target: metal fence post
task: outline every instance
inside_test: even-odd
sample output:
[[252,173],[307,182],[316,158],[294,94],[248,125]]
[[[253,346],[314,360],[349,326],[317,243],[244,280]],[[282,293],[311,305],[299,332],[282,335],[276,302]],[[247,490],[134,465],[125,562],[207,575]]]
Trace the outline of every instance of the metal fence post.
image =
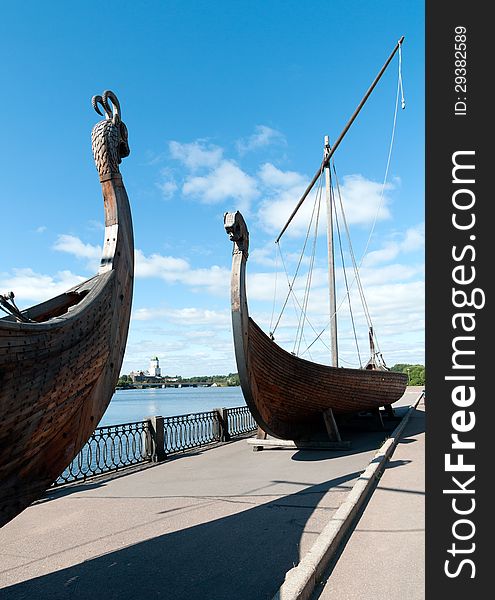
[[214,433],[220,442],[230,441],[231,438],[229,433],[228,420],[228,408],[216,408],[214,410],[217,416],[217,423],[215,423]]
[[160,416],[151,416],[147,419],[150,425],[150,436],[147,438],[150,443],[149,454],[154,462],[160,462],[166,459],[167,457],[164,446],[164,417]]
[[224,426],[224,440],[222,441],[230,441],[231,437],[229,430],[229,418],[228,420],[229,413],[229,409],[227,408],[222,408],[222,419]]

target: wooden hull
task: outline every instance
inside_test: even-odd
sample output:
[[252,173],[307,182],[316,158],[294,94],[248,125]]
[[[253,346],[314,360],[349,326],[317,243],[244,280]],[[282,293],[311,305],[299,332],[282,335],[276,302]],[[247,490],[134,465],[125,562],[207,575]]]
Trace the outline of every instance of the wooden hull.
[[38,322],[17,322],[11,318],[0,319],[0,526],[12,519],[43,493],[71,462],[96,428],[112,397],[121,367],[126,343],[131,309],[134,261],[134,248],[130,208],[121,177],[117,175],[102,182],[106,223],[104,247],[100,270],[97,276],[68,293],[70,308],[57,301],[44,303],[22,313]]
[[262,429],[276,437],[295,440],[312,437],[324,429],[322,413],[330,407],[336,415],[376,409],[393,403],[403,395],[407,378],[402,374],[388,371],[340,368],[323,365],[301,359],[283,350],[264,333],[250,317],[248,327],[248,339],[247,358],[249,378],[242,382],[243,391],[248,405]]
[[394,403],[403,395],[407,384],[407,375],[384,370],[353,369],[332,367],[311,362],[297,357],[282,349],[269,338],[249,316],[246,295],[245,276],[248,242],[247,229],[240,213],[226,215],[226,227],[234,244],[231,290],[232,314],[235,353],[241,385],[246,402],[259,426],[267,433],[279,438],[295,440],[314,439],[325,432],[323,413],[331,408],[335,415],[371,410]]

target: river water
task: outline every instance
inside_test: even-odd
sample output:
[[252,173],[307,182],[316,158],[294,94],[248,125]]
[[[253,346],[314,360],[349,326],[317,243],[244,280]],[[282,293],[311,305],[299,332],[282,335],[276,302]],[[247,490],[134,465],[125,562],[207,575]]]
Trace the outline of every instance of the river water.
[[155,415],[170,416],[209,411],[215,408],[245,406],[245,402],[240,387],[204,387],[194,388],[158,388],[117,390],[100,422],[99,426],[113,425],[144,420],[146,417]]

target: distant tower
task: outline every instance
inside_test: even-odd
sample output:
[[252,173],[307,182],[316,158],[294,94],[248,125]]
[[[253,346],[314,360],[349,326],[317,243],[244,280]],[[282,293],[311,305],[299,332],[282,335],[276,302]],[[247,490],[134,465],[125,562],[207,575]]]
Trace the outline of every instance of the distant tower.
[[159,364],[159,360],[157,356],[156,356],[152,358],[150,362],[149,372],[150,376],[161,377],[161,370]]

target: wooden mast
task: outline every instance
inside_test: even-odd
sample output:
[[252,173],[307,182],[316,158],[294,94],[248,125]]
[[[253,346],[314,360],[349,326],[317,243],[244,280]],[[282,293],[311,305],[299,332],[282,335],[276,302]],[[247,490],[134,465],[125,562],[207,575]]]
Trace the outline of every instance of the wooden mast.
[[[335,263],[334,258],[333,229],[333,211],[331,193],[330,163],[328,162],[325,167],[326,196],[327,214],[327,231],[328,253],[329,298],[330,328],[331,358],[331,365],[338,368],[337,320],[336,311]],[[324,142],[325,146],[324,155],[325,159],[331,151],[329,143],[329,136],[325,136]]]

